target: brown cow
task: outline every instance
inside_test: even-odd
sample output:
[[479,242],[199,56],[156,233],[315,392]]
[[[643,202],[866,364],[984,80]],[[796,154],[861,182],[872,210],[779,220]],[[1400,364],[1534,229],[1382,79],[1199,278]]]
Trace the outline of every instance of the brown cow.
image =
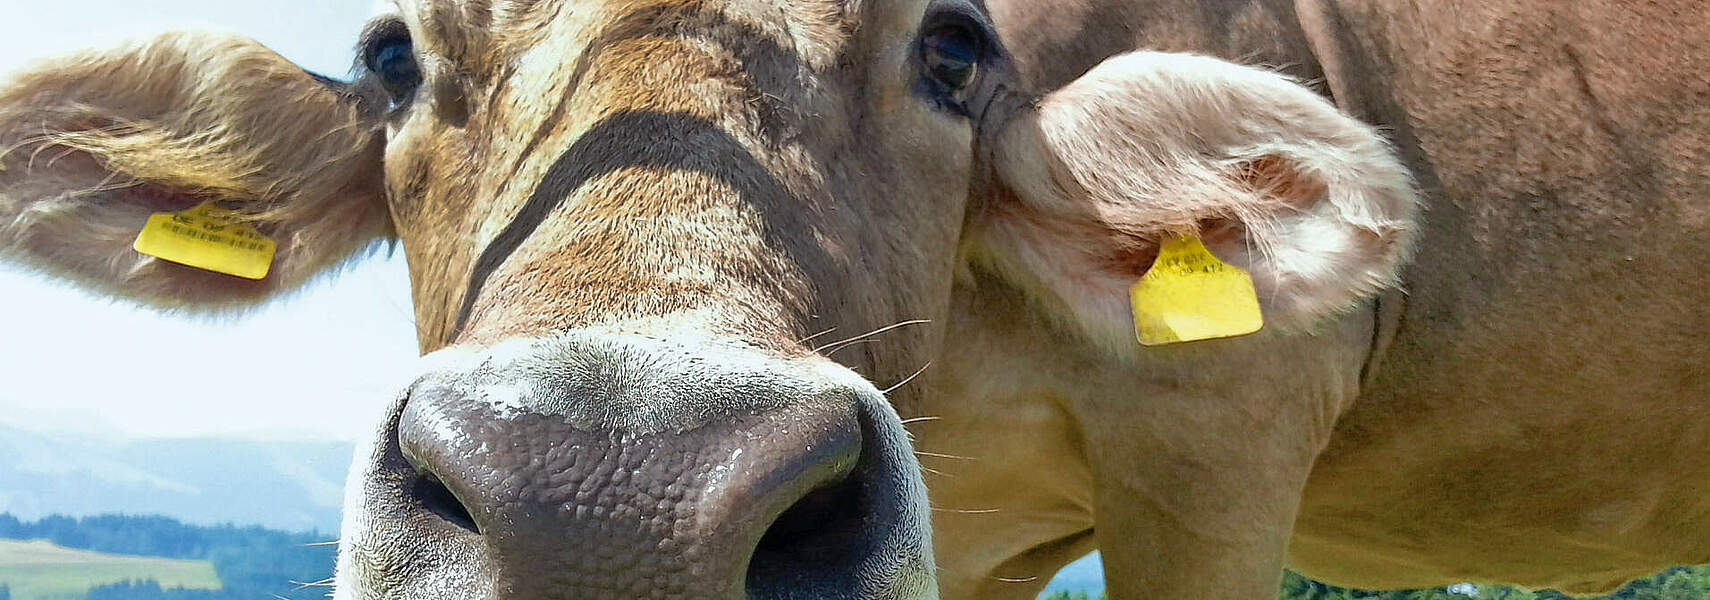
[[[1286,564],[1333,582],[1376,588],[1493,580],[1593,592],[1670,563],[1710,560],[1706,466],[1688,460],[1710,437],[1703,358],[1710,320],[1699,285],[1710,194],[1710,50],[1691,2],[1583,3],[1551,10],[1519,1],[1425,7],[1326,0],[1067,2],[658,0],[404,2],[366,28],[361,76],[349,86],[314,77],[247,41],[189,33],[44,63],[0,89],[0,248],[9,258],[113,294],[168,307],[219,308],[253,303],[294,286],[373,239],[396,235],[409,259],[427,370],[400,398],[353,474],[337,598],[1030,598],[1058,566],[1094,547],[1103,548],[1113,598],[1266,598]],[[1266,328],[1242,337],[1143,347],[1135,343],[1128,293],[1171,236],[1193,236],[1251,276]],[[266,277],[251,280],[191,268],[131,251],[150,214],[179,212],[215,200],[279,245]],[[1406,168],[1377,133],[1286,76],[1193,54],[1119,53],[1141,46],[1281,66],[1324,87],[1343,109],[1385,127],[1430,200],[1419,217]],[[924,493],[898,414],[909,419],[932,491],[931,536]]]

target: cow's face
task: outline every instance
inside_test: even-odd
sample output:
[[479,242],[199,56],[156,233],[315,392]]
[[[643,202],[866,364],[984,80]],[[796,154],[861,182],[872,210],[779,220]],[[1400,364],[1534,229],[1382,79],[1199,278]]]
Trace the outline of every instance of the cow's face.
[[[359,84],[386,90],[386,174],[393,219],[412,267],[423,345],[475,345],[596,328],[677,339],[687,334],[785,355],[805,353],[807,335],[834,328],[819,344],[904,321],[939,317],[946,294],[969,186],[974,118],[993,91],[977,89],[997,49],[980,14],[966,1],[861,3],[670,2],[406,3],[370,24],[362,45],[367,70]],[[849,351],[855,363],[873,362],[866,356],[931,350],[882,344]],[[888,370],[919,367],[916,356],[885,356]],[[889,337],[925,340],[913,331]]]
[[[400,396],[351,477],[337,594],[342,598],[928,598],[936,595],[925,492],[894,404],[911,413],[978,398],[924,397],[912,386],[881,393],[931,362],[977,277],[1059,326],[1064,342],[1131,354],[1124,295],[1166,234],[1200,233],[1219,254],[1252,270],[1272,323],[1298,329],[1386,282],[1402,249],[1410,200],[1404,175],[1372,133],[1282,77],[1207,59],[1141,54],[1113,62],[1038,102],[1018,93],[991,25],[975,0],[896,2],[688,0],[421,1],[393,5],[363,32],[359,78],[347,85],[308,75],[249,41],[180,33],[120,50],[46,63],[0,90],[0,248],[11,257],[112,293],[172,307],[238,306],[290,288],[377,238],[396,235],[409,259],[425,369]],[[204,271],[131,252],[131,241],[151,213],[184,210],[209,200],[235,210],[279,245],[270,273],[257,281]]]
[[941,320],[966,200],[982,54],[997,50],[972,3],[659,2],[401,3],[366,27],[360,80],[385,129],[385,196],[411,267],[421,339],[429,350],[448,344],[403,400],[363,476],[341,565],[348,589],[375,589],[399,572],[424,571],[391,593],[415,598],[440,585],[507,597],[919,597],[933,595],[924,495],[902,429],[884,396],[867,380],[896,381],[929,359],[929,337],[912,330],[874,337],[840,355],[860,376],[813,349],[902,323]]

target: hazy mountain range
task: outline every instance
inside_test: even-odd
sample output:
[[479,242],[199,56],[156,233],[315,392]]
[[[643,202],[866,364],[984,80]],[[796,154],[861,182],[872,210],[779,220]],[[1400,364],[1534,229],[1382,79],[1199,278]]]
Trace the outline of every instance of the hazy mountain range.
[[279,442],[215,439],[122,440],[102,436],[34,433],[0,424],[0,510],[28,521],[52,514],[79,516],[111,513],[164,515],[195,524],[259,525],[290,531],[315,531],[336,537],[344,478],[353,452],[351,444],[338,442]]

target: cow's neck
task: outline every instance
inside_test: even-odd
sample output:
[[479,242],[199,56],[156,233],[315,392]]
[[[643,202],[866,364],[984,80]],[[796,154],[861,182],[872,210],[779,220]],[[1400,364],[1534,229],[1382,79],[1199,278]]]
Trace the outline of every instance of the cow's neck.
[[1320,80],[1323,74],[1300,26],[1294,0],[1149,0],[1118,2],[1039,2],[1035,0],[987,0],[987,4],[1025,82],[1043,92],[1061,87],[1110,56],[1138,49],[1183,52],[1211,55],[1249,64],[1273,65],[1308,83]]
[[1040,305],[995,279],[976,275],[955,294],[944,352],[931,370],[921,404],[903,408],[919,443],[933,501],[938,538],[950,547],[982,549],[978,552],[940,557],[945,592],[988,593],[981,580],[1048,575],[1097,544],[1089,533],[1095,526],[1102,487],[1116,481],[1136,489],[1171,488],[1197,468],[1212,469],[1225,462],[1280,456],[1295,463],[1289,476],[1274,479],[1276,486],[1302,486],[1312,458],[1326,445],[1337,416],[1353,404],[1373,325],[1369,309],[1330,318],[1310,332],[1270,330],[1249,337],[1147,349],[1095,347]]

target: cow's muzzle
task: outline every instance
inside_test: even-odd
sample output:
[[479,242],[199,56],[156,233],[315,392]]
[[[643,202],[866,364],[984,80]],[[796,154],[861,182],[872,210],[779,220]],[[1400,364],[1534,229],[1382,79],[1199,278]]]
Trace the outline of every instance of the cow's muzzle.
[[621,599],[758,599],[825,598],[912,600],[934,597],[924,488],[900,423],[881,395],[853,373],[817,357],[783,361],[743,349],[690,349],[640,338],[581,335],[541,342],[511,343],[419,380],[395,409],[362,474],[353,474],[340,561],[340,598]]

